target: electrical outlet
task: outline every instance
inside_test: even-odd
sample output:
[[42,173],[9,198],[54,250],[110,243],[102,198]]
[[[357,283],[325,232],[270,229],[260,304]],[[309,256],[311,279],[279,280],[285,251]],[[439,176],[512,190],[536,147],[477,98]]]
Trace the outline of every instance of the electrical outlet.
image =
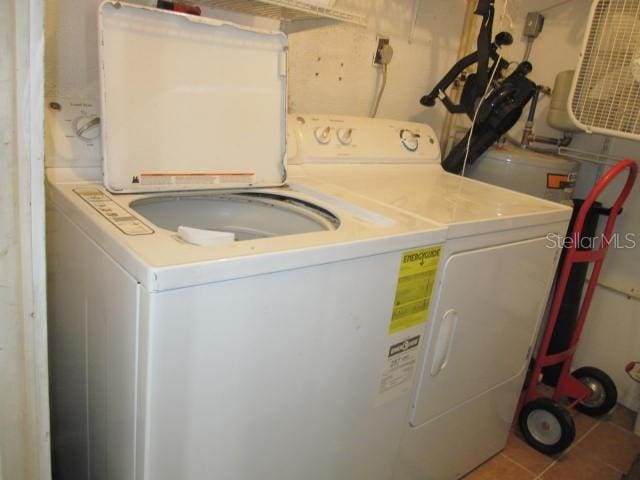
[[380,66],[383,64],[382,57],[382,49],[387,45],[389,45],[390,41],[388,37],[378,36],[377,39],[377,47],[374,55],[373,62],[374,66]]
[[541,13],[537,12],[529,12],[526,17],[524,30],[523,35],[530,38],[537,38],[542,31],[544,24],[545,17]]

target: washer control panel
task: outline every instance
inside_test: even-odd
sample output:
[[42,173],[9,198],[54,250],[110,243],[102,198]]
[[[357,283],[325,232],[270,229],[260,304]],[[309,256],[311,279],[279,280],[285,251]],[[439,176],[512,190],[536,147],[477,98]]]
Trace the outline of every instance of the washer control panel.
[[70,98],[63,97],[47,100],[46,117],[47,128],[46,143],[46,164],[53,167],[100,166],[102,159],[102,153],[100,137],[100,123],[98,102],[86,99]]
[[125,234],[134,236],[154,234],[154,230],[147,226],[143,221],[136,217],[119,205],[99,188],[91,187],[82,187],[74,189],[75,193],[112,224]]
[[440,148],[434,131],[428,124],[371,118],[334,115],[290,114],[288,120],[289,137],[288,142],[288,164],[315,163],[440,163]]

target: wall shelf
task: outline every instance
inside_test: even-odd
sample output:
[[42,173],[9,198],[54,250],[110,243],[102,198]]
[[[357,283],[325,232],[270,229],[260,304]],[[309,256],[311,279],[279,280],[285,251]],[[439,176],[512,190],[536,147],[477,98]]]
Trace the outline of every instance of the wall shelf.
[[322,18],[326,18],[362,26],[366,26],[368,18],[364,15],[324,6],[314,5],[296,0],[189,0],[185,3],[196,4],[200,6],[225,9],[247,14],[271,18],[284,21],[308,20]]

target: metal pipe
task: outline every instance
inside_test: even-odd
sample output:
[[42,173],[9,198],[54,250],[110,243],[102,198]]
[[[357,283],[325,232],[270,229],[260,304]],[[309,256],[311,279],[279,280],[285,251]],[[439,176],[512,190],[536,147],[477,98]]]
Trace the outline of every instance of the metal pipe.
[[538,135],[534,133],[535,116],[540,94],[545,93],[544,88],[539,86],[536,89],[532,97],[528,115],[522,134],[520,143],[520,147],[524,149],[531,149],[530,144],[533,143],[539,143],[561,147],[565,147],[571,144],[573,137],[571,133],[564,132],[561,138],[550,137],[546,136]]
[[538,86],[535,90],[531,100],[528,116],[522,135],[521,144],[523,148],[527,148],[531,141],[531,137],[533,133],[534,120],[540,91]]
[[[543,154],[555,155],[572,160],[591,163],[610,167],[616,164],[620,159],[620,158],[608,155],[599,154],[595,153],[562,147],[556,149],[552,148],[541,148],[534,145],[531,145],[525,150]],[[521,149],[522,149],[522,146],[518,140],[512,136],[507,134],[503,138],[508,143]]]
[[419,0],[413,0],[412,18],[411,23],[409,34],[407,40],[408,44],[412,44],[414,39],[415,31],[420,8],[422,2]]
[[[640,293],[630,286],[626,287],[618,285],[615,285],[609,282],[602,280],[598,279],[597,284],[598,286],[625,296],[627,299],[640,300]],[[590,277],[586,277],[585,284],[590,280]]]
[[543,154],[548,154],[552,155],[557,154],[557,150],[552,148],[542,148],[532,145],[523,146],[521,142],[517,139],[512,136],[507,134],[504,137],[508,143],[521,149],[538,153]]
[[540,87],[537,87],[535,90],[531,100],[531,104],[528,116],[528,121],[533,123],[534,122],[537,105],[539,99],[540,91]]
[[559,155],[570,159],[592,163],[597,165],[612,166],[616,164],[621,158],[609,155],[601,154],[563,147],[561,147],[557,150]]
[[[470,47],[469,43],[472,38],[471,34],[474,29],[475,17],[474,11],[477,5],[477,0],[467,0],[465,15],[463,24],[463,28],[456,61],[460,60],[470,51]],[[451,138],[451,132],[454,122],[454,118],[453,114],[447,112],[443,125],[440,138],[441,146],[444,154],[448,151],[449,142]],[[461,92],[461,87],[454,81],[450,96],[454,103],[459,103]]]
[[523,57],[523,61],[529,61],[529,60],[531,53],[534,39],[530,37],[527,37],[525,52]]
[[529,143],[540,143],[562,147],[565,147],[571,144],[573,137],[571,133],[564,133],[562,137],[560,138],[544,136],[531,133],[529,137]]
[[531,144],[536,143],[544,144],[559,147],[567,147],[572,143],[573,137],[571,133],[564,133],[561,138],[543,136],[532,133],[527,134],[523,132],[523,137],[520,142],[511,136],[507,135],[506,137],[509,142],[521,148],[537,151]]

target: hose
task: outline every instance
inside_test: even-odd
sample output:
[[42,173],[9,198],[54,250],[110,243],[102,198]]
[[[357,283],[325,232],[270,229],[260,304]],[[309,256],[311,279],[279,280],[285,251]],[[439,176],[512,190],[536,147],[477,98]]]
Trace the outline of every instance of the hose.
[[529,37],[527,39],[525,52],[523,57],[523,61],[529,61],[533,45],[533,38]]
[[381,99],[386,87],[387,79],[387,69],[388,65],[386,63],[382,65],[382,81],[380,89],[377,96],[371,113],[371,118],[376,117]]

